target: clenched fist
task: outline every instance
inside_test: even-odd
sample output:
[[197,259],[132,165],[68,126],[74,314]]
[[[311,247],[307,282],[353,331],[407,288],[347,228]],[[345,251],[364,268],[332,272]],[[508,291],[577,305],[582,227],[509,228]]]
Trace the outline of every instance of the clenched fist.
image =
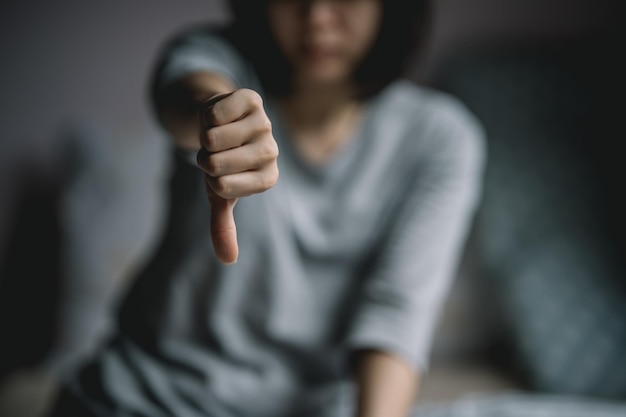
[[239,89],[229,93],[215,96],[207,100],[199,113],[200,137],[201,148],[197,155],[197,163],[205,175],[205,186],[208,196],[211,213],[211,236],[215,252],[219,260],[226,264],[231,264],[237,261],[238,253],[236,229],[233,210],[238,198],[265,191],[273,186],[278,180],[277,158],[279,153],[277,144],[272,134],[271,122],[265,112],[260,95],[253,90]]

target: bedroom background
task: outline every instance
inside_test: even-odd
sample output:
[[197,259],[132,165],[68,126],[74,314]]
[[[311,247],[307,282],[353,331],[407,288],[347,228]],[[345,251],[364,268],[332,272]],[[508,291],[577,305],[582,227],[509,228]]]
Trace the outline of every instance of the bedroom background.
[[[470,396],[514,392],[559,395],[623,405],[626,398],[626,255],[626,205],[623,195],[625,170],[619,150],[626,133],[622,119],[624,107],[623,8],[618,0],[435,0],[432,33],[421,59],[413,63],[409,76],[421,83],[448,91],[462,99],[484,123],[490,148],[483,202],[438,331],[431,368],[418,402],[453,404]],[[176,31],[190,24],[226,21],[230,14],[223,0],[203,0],[134,2],[24,1],[7,0],[0,3],[0,416],[40,417],[55,391],[57,374],[89,353],[110,328],[110,312],[116,298],[154,247],[164,215],[164,185],[168,172],[167,139],[151,116],[146,90],[149,74],[160,45]]]

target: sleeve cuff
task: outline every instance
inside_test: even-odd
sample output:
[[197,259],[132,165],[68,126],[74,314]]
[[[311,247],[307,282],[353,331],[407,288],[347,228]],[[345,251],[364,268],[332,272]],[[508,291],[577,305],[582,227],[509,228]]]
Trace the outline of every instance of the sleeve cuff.
[[[379,305],[370,305],[364,313],[356,319],[346,341],[347,349],[353,351],[367,349],[375,349],[395,355],[407,361],[418,371],[423,374],[428,373],[430,348],[432,337],[432,319],[419,319],[424,314],[407,314],[394,307]],[[407,316],[413,319],[407,320]]]

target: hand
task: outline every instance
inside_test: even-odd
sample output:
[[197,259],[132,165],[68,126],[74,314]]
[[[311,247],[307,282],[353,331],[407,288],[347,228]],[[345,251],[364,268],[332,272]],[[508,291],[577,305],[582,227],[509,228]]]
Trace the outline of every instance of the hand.
[[197,155],[197,164],[205,174],[205,184],[211,211],[211,236],[215,252],[219,260],[226,264],[235,263],[238,257],[238,247],[233,210],[238,198],[265,191],[273,186],[278,180],[278,169],[277,164],[278,148],[272,134],[271,124],[265,112],[260,94],[248,89],[239,89],[229,93],[215,96],[206,101],[200,113],[200,149]]

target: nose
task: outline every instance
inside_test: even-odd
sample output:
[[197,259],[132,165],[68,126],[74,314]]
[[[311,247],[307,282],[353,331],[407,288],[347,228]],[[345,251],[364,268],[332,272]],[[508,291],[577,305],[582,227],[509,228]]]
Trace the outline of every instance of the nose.
[[332,23],[335,18],[335,11],[331,0],[310,0],[303,2],[303,16],[305,20],[312,28],[319,27],[324,27],[330,23]]

